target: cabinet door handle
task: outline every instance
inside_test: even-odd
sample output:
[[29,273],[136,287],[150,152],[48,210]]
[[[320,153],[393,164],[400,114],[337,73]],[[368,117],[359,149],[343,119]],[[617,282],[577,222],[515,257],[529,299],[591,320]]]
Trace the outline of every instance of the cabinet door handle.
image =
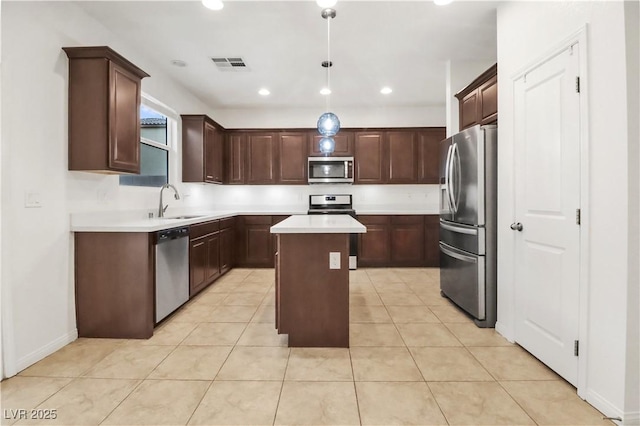
[[209,179],[214,179],[214,177],[209,175],[207,175],[206,178]]

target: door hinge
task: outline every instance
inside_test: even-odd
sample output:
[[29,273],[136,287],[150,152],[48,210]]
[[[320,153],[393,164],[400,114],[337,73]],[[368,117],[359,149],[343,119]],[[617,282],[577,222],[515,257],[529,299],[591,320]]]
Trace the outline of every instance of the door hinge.
[[574,342],[574,356],[579,356],[579,342],[580,341],[576,340]]
[[575,80],[575,89],[576,93],[580,93],[580,78],[578,75]]
[[581,224],[581,209],[579,208],[577,209],[576,210],[576,216],[575,221],[576,219],[576,224],[579,225]]

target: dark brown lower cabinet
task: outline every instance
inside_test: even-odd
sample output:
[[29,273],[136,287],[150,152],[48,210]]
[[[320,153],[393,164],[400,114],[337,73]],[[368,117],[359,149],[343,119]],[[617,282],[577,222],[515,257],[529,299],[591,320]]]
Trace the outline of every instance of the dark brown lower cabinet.
[[265,215],[240,216],[238,223],[238,237],[237,264],[241,267],[268,267],[273,266],[273,261],[272,244],[270,231],[271,223],[271,216]]
[[75,232],[75,289],[77,326],[79,337],[105,338],[149,338],[153,335],[154,321],[154,255],[153,234],[143,233]]
[[189,256],[190,262],[190,288],[189,290],[190,298],[204,288],[207,284],[207,242],[205,237],[193,239],[190,240]]
[[217,232],[210,234],[206,237],[207,249],[207,281],[208,283],[212,282],[217,279],[221,275],[220,270],[220,232]]
[[348,234],[280,234],[276,239],[277,249],[276,278],[276,327],[279,334],[288,334],[288,347],[349,347],[349,272],[347,268],[331,269],[323,259],[329,252],[341,252],[340,259],[342,265],[348,264],[348,249],[349,241]]
[[235,228],[236,226],[236,217],[230,217],[220,220],[220,271],[221,275],[227,272],[235,266],[235,258],[236,236]]
[[367,233],[359,235],[358,262],[362,267],[378,267],[393,266],[404,267],[439,266],[439,251],[438,246],[439,234],[438,222],[440,218],[436,215],[359,215],[358,220],[367,227]]
[[190,226],[190,247],[189,251],[190,267],[190,285],[189,292],[191,298],[201,291],[218,278],[221,274],[220,245],[220,220],[215,220]]
[[237,243],[236,258],[236,265],[240,267],[255,268],[273,268],[275,264],[274,259],[276,241],[275,236],[270,231],[271,226],[285,219],[290,216],[250,215],[237,217],[237,230],[236,239]]
[[358,220],[367,228],[367,232],[359,235],[359,246],[358,261],[361,266],[369,266],[388,265],[390,258],[390,249],[391,251],[389,228],[389,216],[375,216],[358,216]]
[[391,244],[391,264],[394,266],[423,266],[424,262],[424,217],[419,215],[403,215],[399,216],[391,216],[390,236]]
[[431,267],[439,267],[440,256],[439,245],[439,233],[440,227],[438,215],[429,215],[424,217],[424,266]]

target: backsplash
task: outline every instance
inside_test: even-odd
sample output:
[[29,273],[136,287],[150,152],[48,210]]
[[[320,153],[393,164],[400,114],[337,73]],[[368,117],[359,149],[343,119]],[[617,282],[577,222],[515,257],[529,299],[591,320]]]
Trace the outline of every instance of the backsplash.
[[[169,209],[183,211],[192,208],[204,208],[212,210],[265,210],[290,209],[306,211],[310,194],[352,194],[355,209],[363,211],[414,212],[418,214],[435,214],[438,210],[438,185],[217,185],[193,183],[176,183],[182,199],[175,200],[171,191],[165,191],[164,202],[169,205]],[[87,173],[69,172],[68,187],[68,205],[70,213],[139,211],[157,212],[159,200],[159,188],[120,186],[117,176],[109,176]]]
[[417,212],[436,212],[438,208],[438,185],[343,185],[259,186],[215,186],[215,199],[214,206],[221,209],[263,206],[266,209],[283,206],[294,206],[307,209],[310,194],[352,194],[354,209],[368,210],[372,209],[377,210],[383,208],[387,210],[413,210]]

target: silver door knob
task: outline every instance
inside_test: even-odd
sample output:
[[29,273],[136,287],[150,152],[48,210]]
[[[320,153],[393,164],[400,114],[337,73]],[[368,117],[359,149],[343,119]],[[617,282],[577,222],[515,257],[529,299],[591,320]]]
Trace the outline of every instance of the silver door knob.
[[522,224],[518,222],[519,223],[512,223],[510,226],[511,229],[514,230],[521,231],[523,230],[523,226]]

